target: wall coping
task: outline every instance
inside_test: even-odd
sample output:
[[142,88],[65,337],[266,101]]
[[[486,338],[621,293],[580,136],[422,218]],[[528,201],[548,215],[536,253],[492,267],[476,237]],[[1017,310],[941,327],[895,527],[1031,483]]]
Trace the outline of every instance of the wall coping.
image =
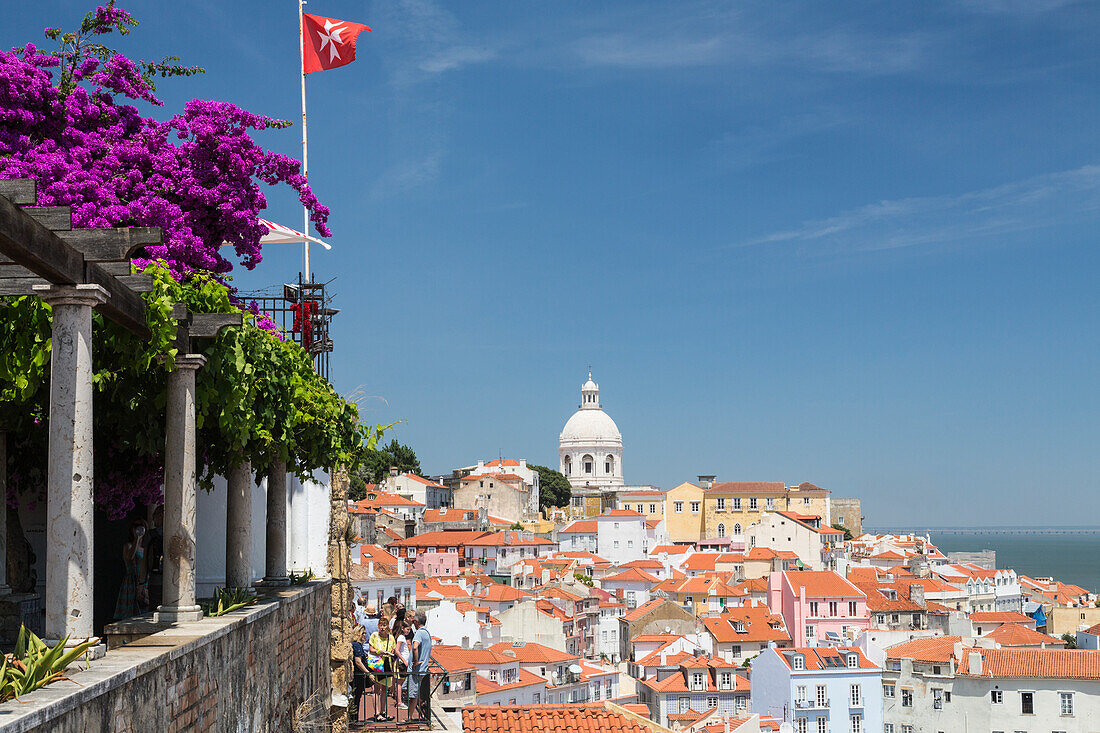
[[0,704],[0,732],[21,733],[42,726],[90,701],[147,673],[217,640],[235,630],[256,622],[275,612],[280,607],[318,592],[327,592],[331,579],[322,579],[295,586],[264,588],[257,605],[244,608],[219,617],[206,617],[196,622],[179,623],[108,652],[103,658],[93,661],[90,667],[70,675],[71,679],[53,683],[20,699]]

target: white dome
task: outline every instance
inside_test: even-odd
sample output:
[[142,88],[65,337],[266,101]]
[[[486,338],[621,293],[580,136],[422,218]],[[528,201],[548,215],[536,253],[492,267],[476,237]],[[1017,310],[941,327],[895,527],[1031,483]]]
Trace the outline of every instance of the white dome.
[[622,436],[613,419],[600,409],[579,409],[567,421],[560,436],[560,443],[597,444],[612,444],[622,446]]

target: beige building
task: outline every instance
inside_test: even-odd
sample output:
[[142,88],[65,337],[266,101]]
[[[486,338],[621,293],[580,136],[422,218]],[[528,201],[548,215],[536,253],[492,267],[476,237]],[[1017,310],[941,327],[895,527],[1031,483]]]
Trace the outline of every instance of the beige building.
[[671,543],[696,542],[704,537],[704,499],[703,488],[692,483],[686,482],[666,492],[665,514],[666,530]]
[[853,537],[858,537],[863,534],[862,524],[861,503],[860,499],[844,498],[840,499],[832,499],[830,503],[830,511],[829,518],[830,524],[839,524],[851,531]]
[[742,538],[750,525],[758,521],[765,512],[781,511],[786,509],[788,490],[783,482],[710,482],[703,488],[705,516],[704,527],[704,537],[709,538],[725,537]]
[[462,478],[454,492],[454,506],[459,509],[476,510],[485,508],[490,516],[498,517],[514,522],[520,522],[525,519],[538,517],[530,512],[530,493],[533,488],[518,475],[507,473],[490,473],[486,474],[470,475]]

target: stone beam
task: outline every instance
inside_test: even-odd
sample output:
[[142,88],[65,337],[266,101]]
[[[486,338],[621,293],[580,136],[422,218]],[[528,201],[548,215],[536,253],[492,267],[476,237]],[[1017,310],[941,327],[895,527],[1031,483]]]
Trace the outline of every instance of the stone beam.
[[0,181],[0,196],[7,198],[14,203],[21,206],[34,205],[36,202],[36,181],[33,179],[5,179]]

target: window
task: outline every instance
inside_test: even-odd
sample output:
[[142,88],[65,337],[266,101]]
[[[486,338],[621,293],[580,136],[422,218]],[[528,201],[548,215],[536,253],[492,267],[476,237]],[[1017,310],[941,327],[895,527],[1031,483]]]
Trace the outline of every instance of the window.
[[600,700],[601,693],[601,689],[599,685],[598,684],[594,686],[594,700]]
[[765,506],[766,510],[770,511],[774,511],[775,505],[775,499],[770,497],[765,499]]
[[732,688],[732,672],[721,672],[720,675],[720,688],[728,690]]
[[991,691],[991,704],[1003,704],[1003,690],[995,689]]
[[632,590],[627,590],[627,605],[628,609],[632,609],[636,608],[636,591]]
[[614,543],[614,548],[618,549],[620,544],[619,540],[615,540]]
[[913,693],[912,689],[902,688],[901,694],[902,707],[913,707]]
[[1029,715],[1034,714],[1034,692],[1020,692],[1021,714]]
[[742,528],[739,523],[735,523],[733,530],[733,536],[741,536],[742,532]]
[[847,654],[847,668],[858,668],[859,664],[857,654]]
[[690,504],[691,512],[696,514],[699,513],[700,507],[700,502],[696,501],[692,501]]
[[705,705],[707,710],[718,707],[718,696],[707,696]]
[[690,697],[679,697],[679,712],[684,713],[688,712],[690,704]]
[[683,513],[683,501],[675,501],[674,504],[674,513]]
[[740,645],[733,645],[731,648],[731,653],[733,657],[738,658],[742,657],[742,649]]
[[809,615],[816,618],[819,614],[819,602],[815,601],[811,601],[809,604]]
[[936,689],[932,689],[933,697],[933,708],[937,710],[942,710],[943,706],[943,691],[940,689]]
[[807,693],[807,687],[804,685],[797,685],[796,688],[796,693],[795,697],[796,703],[805,702]]
[[854,714],[850,716],[850,727],[851,733],[862,733],[863,729],[862,723],[863,721],[862,715],[858,714]]
[[494,669],[490,669],[492,670],[489,670],[489,679],[492,681],[496,681],[498,678],[498,671]]
[[649,514],[655,514],[656,512],[656,505],[654,504],[649,504]]
[[829,616],[834,617],[838,616],[838,604],[835,600],[828,603],[829,607]]
[[704,674],[700,672],[692,673],[692,690],[700,690],[705,688],[704,679]]
[[1074,714],[1073,701],[1073,693],[1069,692],[1062,692],[1060,695],[1060,714],[1064,716],[1071,716]]
[[827,688],[825,685],[817,685],[815,689],[815,698],[817,707],[821,708],[828,707]]
[[862,707],[861,684],[850,684],[850,706],[855,707]]
[[819,717],[817,721],[817,727],[818,733],[828,733],[828,719],[824,717]]
[[726,529],[724,523],[719,523],[717,527],[717,536],[721,538],[726,536]]
[[641,504],[637,504],[637,512],[640,513],[644,513],[643,506],[645,505]]
[[805,669],[805,664],[803,656],[799,654],[795,654],[792,659],[792,668],[795,670],[801,670]]
[[749,510],[756,510],[758,507],[758,502],[757,497],[749,497]]
[[808,733],[808,720],[804,717],[800,717],[796,719],[796,729],[797,733]]
[[632,548],[633,546],[633,540],[628,540],[627,543],[628,548]]
[[884,728],[883,726],[884,733],[894,733],[894,727],[892,723],[884,723]]
[[908,725],[902,724],[901,729],[902,733],[913,733],[913,727],[912,725]]
[[[810,497],[806,496],[808,497],[803,497],[803,504],[805,505],[809,505],[811,500]],[[843,517],[841,517],[841,522],[843,525]]]
[[732,508],[735,510],[741,510],[742,506],[740,497],[734,497],[732,500]]
[[724,511],[726,507],[725,506],[725,497],[719,497],[716,501],[716,507],[718,511]]
[[857,601],[849,601],[848,606],[848,615],[853,617],[857,615]]
[[884,698],[894,698],[896,689],[894,684],[883,684],[883,694]]
[[815,627],[812,625],[806,625],[805,630],[805,635],[807,640],[811,640],[815,638]]

